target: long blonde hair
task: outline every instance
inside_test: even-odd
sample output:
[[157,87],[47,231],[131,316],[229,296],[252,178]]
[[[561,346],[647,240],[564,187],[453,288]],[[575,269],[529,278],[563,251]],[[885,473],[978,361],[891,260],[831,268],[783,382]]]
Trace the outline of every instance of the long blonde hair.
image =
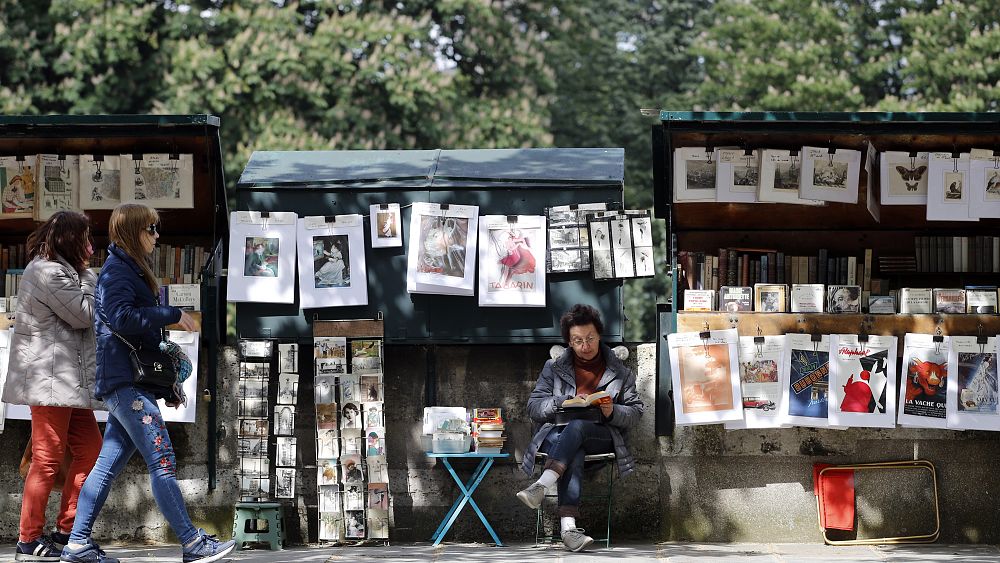
[[109,239],[134,260],[140,268],[147,284],[155,296],[159,294],[159,285],[151,266],[151,257],[144,252],[141,240],[142,233],[147,230],[149,226],[159,223],[159,216],[155,209],[141,204],[127,203],[116,206],[111,214],[109,224]]

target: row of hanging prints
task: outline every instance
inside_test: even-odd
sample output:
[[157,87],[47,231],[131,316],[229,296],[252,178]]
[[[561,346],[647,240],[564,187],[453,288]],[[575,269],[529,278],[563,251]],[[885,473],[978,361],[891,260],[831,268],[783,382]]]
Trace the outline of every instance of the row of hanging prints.
[[[478,206],[419,203],[412,204],[407,257],[407,291],[413,293],[471,296],[477,293],[476,260],[478,254],[478,304],[484,307],[545,307],[547,274],[590,271],[595,280],[654,276],[651,222],[648,210],[609,210],[606,203],[571,205],[546,208],[544,215],[479,215]],[[301,308],[368,305],[365,226],[368,221],[372,249],[403,246],[400,204],[371,205],[370,215],[300,216],[291,212],[232,212],[230,220],[230,257],[228,267],[228,300],[238,302],[294,303],[296,262],[299,276],[298,299]]]
[[739,336],[735,329],[675,333],[667,336],[674,388],[676,421],[680,425],[723,423],[727,429],[798,426],[840,428],[855,427],[893,428],[897,425],[907,427],[970,430],[1000,430],[1000,383],[997,366],[999,337],[979,334],[974,336],[908,333],[903,339],[902,363],[897,364],[897,336],[854,334],[802,334]]

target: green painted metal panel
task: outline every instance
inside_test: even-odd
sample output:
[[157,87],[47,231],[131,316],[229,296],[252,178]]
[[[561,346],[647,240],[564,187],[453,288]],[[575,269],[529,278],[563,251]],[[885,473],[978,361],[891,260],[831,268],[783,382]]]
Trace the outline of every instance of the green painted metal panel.
[[1000,113],[954,112],[934,112],[920,113],[898,112],[699,112],[662,110],[659,115],[662,122],[690,121],[797,122],[852,123],[918,122],[916,123],[1000,123]]
[[187,126],[202,125],[214,127],[220,127],[220,117],[205,114],[193,115],[140,115],[108,114],[105,115],[0,115],[0,126],[6,126],[10,125],[40,127],[79,126],[140,126],[144,127],[153,126]]

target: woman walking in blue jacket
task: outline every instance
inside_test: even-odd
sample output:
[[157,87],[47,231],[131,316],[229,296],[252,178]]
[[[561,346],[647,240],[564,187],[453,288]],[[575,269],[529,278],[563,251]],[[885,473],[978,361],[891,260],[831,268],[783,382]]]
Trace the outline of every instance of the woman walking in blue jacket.
[[101,271],[95,294],[96,312],[95,329],[97,337],[96,395],[105,401],[110,414],[100,455],[81,492],[74,527],[60,560],[75,563],[117,563],[117,559],[105,556],[90,540],[93,524],[107,497],[114,480],[138,449],[148,468],[154,500],[183,546],[183,561],[207,563],[219,560],[234,549],[234,542],[221,542],[194,526],[189,517],[176,479],[176,461],[173,448],[155,398],[148,392],[135,386],[128,348],[114,333],[126,339],[135,347],[155,348],[159,345],[161,329],[176,322],[185,330],[194,330],[197,326],[188,314],[175,307],[158,304],[158,283],[150,267],[150,258],[159,235],[159,217],[154,209],[138,204],[123,204],[115,208],[110,217],[108,258]]

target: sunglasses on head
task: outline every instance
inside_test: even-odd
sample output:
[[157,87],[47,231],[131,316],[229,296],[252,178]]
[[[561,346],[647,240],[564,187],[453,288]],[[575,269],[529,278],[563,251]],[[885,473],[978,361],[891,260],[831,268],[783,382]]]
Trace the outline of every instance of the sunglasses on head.
[[159,233],[160,228],[159,224],[152,224],[145,228],[145,229],[149,234],[155,235]]

